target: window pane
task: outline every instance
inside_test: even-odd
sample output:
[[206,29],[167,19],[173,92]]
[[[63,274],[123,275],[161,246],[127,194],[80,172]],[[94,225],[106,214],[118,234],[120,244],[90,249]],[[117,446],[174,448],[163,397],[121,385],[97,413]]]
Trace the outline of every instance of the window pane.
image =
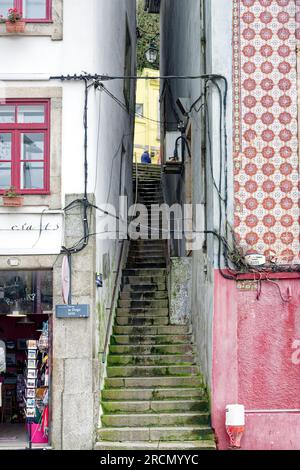
[[143,116],[143,104],[141,104],[137,103],[136,106],[136,114],[142,116]]
[[11,186],[11,164],[9,163],[0,163],[0,190],[4,190],[10,188]]
[[39,162],[30,163],[26,162],[21,162],[21,189],[44,189],[44,164]]
[[23,0],[23,14],[24,18],[31,19],[44,19],[47,17],[46,6],[46,0]]
[[15,121],[15,107],[13,106],[1,105],[0,108],[0,123],[14,123]]
[[0,301],[0,315],[12,313],[15,309],[29,314],[45,314],[51,312],[53,305],[53,280],[51,271],[0,271]]
[[21,135],[21,160],[44,160],[44,134],[40,133],[25,133]]
[[8,11],[11,7],[12,9],[14,5],[14,1],[12,0],[0,0],[0,15],[4,15],[2,16],[7,17]]
[[1,133],[0,136],[0,160],[11,160],[12,143],[12,139],[11,134],[5,133]]
[[45,117],[44,118],[45,112],[45,110],[44,105],[27,105],[22,106],[18,106],[18,123],[44,123]]

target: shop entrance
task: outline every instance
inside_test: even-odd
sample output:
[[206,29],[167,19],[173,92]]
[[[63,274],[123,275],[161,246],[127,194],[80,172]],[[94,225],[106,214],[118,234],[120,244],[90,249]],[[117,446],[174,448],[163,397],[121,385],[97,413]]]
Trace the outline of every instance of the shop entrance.
[[53,288],[52,271],[0,271],[0,450],[13,448],[20,449],[30,447],[46,447],[49,443],[49,416],[51,365],[51,324],[53,301]]

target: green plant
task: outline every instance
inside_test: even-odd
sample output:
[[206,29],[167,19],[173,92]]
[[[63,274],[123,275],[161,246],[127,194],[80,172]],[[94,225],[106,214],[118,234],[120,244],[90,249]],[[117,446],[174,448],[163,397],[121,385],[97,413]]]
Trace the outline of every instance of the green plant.
[[16,193],[15,188],[14,186],[11,186],[4,194],[5,197],[12,198],[13,198],[20,196]]

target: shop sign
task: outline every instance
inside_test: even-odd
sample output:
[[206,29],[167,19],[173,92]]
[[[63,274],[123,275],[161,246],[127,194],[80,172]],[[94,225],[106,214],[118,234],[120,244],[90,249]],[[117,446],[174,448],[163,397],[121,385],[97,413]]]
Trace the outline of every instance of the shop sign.
[[90,309],[88,304],[83,304],[81,305],[57,305],[56,308],[56,317],[59,318],[89,318],[90,314]]
[[63,213],[60,211],[48,211],[34,213],[28,212],[29,213],[5,212],[0,211],[0,255],[17,255],[40,254],[59,254],[63,243]]

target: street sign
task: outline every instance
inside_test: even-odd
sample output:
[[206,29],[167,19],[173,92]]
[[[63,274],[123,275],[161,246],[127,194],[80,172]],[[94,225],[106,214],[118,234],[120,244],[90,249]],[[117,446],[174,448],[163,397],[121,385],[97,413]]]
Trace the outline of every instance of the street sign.
[[57,305],[56,308],[56,317],[59,318],[89,318],[90,314],[90,310],[89,305],[88,305],[82,304],[84,305]]

